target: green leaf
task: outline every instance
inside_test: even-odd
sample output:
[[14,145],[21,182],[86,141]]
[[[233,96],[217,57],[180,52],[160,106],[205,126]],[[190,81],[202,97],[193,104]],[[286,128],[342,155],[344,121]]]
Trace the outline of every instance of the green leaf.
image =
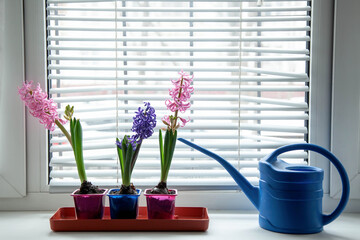
[[142,144],[142,140],[140,143],[136,145],[136,148],[132,158],[131,165],[130,177],[131,179],[131,175],[133,171],[136,161],[138,157],[139,152]]
[[74,124],[74,120],[72,119],[70,119],[70,128],[71,140],[73,144],[72,148],[73,147],[74,156],[75,154],[75,147],[74,149],[75,143],[75,138],[74,140],[75,135],[74,131],[75,127]]
[[86,176],[83,163],[82,166],[79,158],[79,149],[78,145],[80,144],[81,150],[82,148],[82,138],[80,139],[80,143],[78,143],[79,141],[76,130],[76,122],[77,122],[76,118],[72,118],[74,119],[70,119],[70,129],[72,144],[73,151],[77,168],[79,179],[80,177],[81,184],[85,179],[86,181]]
[[168,158],[166,162],[165,170],[166,176],[165,175],[165,180],[167,180],[168,174],[170,169],[173,156],[174,151],[175,149],[177,137],[177,130],[175,130],[174,135],[171,130],[170,134],[169,149],[169,151]]
[[131,170],[131,163],[133,156],[134,152],[132,146],[129,146],[126,151],[125,162],[124,174],[123,183],[125,186],[129,186],[130,184],[130,180],[131,174],[130,176]]
[[74,145],[75,153],[75,158],[77,166],[78,174],[81,182],[85,181],[87,179],[85,169],[83,157],[82,135],[82,129],[81,125],[80,120],[76,120],[74,117],[75,122],[74,133],[75,147]]
[[171,130],[166,130],[164,142],[164,163],[165,164],[161,165],[161,181],[166,182],[167,178],[166,177],[167,175],[166,170],[166,166],[169,159],[169,155],[170,147],[169,149],[170,143],[170,138]]
[[[124,158],[123,154],[122,149],[117,146],[117,151],[119,159],[120,166],[121,172],[121,176],[125,175],[124,174],[123,166]],[[117,141],[119,141],[120,143],[120,141],[117,137]]]
[[125,135],[121,144],[122,144],[122,151],[124,158],[125,159],[127,147],[128,140],[126,135]]
[[123,162],[121,163],[122,173],[123,173],[122,175],[122,179],[124,183],[125,171],[125,163],[126,159],[127,145],[128,139],[127,141],[127,137],[126,134],[123,138],[123,141],[121,142],[122,146],[122,148]]
[[165,168],[164,167],[164,152],[163,141],[162,132],[160,128],[159,131],[159,139],[160,153],[161,165],[161,169]]

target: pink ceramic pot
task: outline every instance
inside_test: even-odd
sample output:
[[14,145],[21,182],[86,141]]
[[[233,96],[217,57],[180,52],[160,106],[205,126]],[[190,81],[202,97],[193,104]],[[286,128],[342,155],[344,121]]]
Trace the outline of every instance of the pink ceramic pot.
[[101,189],[105,191],[104,192],[100,194],[76,194],[79,190],[80,189],[76,189],[71,195],[74,199],[76,215],[77,219],[101,219],[103,216],[105,204],[105,196],[107,192],[108,189]]
[[169,191],[174,191],[174,194],[150,194],[151,189],[146,189],[144,195],[146,196],[147,206],[148,219],[174,219],[175,207],[175,199],[177,195],[177,190],[175,189],[169,189]]

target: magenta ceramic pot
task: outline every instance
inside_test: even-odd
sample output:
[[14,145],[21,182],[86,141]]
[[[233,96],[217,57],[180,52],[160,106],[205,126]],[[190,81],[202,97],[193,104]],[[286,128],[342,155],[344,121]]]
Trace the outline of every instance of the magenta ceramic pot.
[[79,191],[79,189],[77,189],[70,195],[73,196],[75,207],[76,215],[77,219],[100,219],[103,217],[105,204],[105,197],[108,189],[100,189],[105,191],[104,192],[100,194],[77,194],[75,193]]
[[147,207],[148,219],[174,219],[175,207],[175,199],[177,195],[177,190],[175,189],[169,189],[169,191],[174,191],[174,194],[150,194],[151,189],[146,189],[144,194],[146,197]]

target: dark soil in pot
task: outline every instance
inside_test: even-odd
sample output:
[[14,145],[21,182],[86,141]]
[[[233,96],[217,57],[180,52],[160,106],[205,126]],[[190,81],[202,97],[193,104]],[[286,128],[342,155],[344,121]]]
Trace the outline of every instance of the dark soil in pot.
[[160,181],[162,182],[159,182],[157,186],[156,186],[149,192],[146,194],[175,194],[175,191],[171,190],[171,191],[167,189],[167,184],[168,183]]
[[105,190],[103,189],[99,189],[98,186],[93,185],[92,183],[88,181],[84,181],[81,185],[79,191],[78,191],[74,194],[100,194],[104,193]]
[[138,194],[134,185],[131,182],[131,185],[129,186],[122,185],[120,189],[116,191],[115,190],[111,191],[110,195],[116,195],[127,194],[136,195]]

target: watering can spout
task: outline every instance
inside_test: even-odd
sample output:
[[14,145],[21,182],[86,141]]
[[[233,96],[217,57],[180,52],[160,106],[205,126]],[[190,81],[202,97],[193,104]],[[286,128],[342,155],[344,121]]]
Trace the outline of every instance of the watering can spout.
[[245,194],[257,209],[259,209],[259,203],[260,199],[259,188],[254,186],[250,183],[248,181],[242,174],[228,162],[224,159],[217,155],[197,145],[182,138],[178,138],[178,140],[191,147],[218,161],[228,172],[239,186]]

